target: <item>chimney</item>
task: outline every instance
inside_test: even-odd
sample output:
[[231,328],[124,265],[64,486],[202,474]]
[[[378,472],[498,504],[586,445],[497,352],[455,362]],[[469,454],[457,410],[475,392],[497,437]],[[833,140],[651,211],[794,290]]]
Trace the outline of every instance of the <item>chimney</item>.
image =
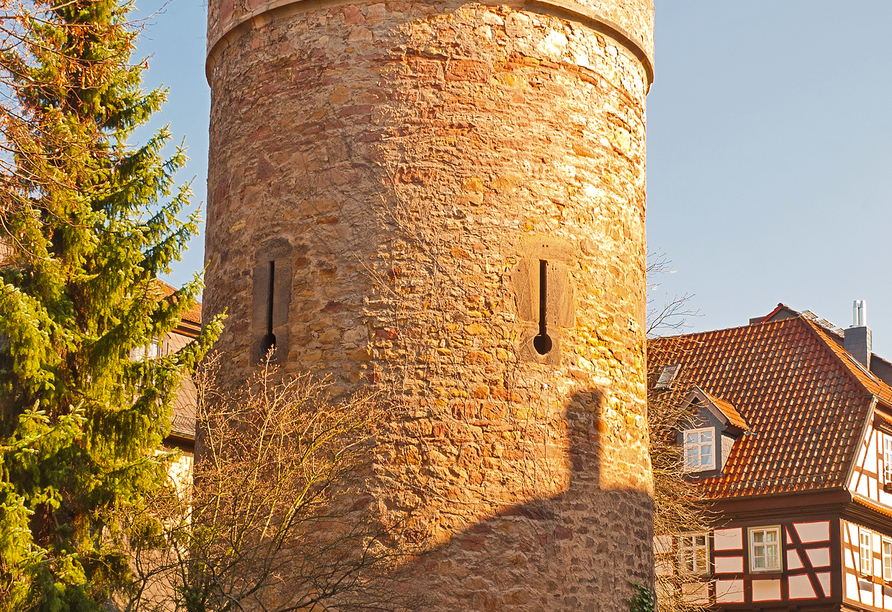
[[863,300],[855,300],[853,306],[853,325],[844,330],[844,349],[869,370],[870,366],[870,359],[872,351],[871,340],[871,331],[866,324],[866,305]]

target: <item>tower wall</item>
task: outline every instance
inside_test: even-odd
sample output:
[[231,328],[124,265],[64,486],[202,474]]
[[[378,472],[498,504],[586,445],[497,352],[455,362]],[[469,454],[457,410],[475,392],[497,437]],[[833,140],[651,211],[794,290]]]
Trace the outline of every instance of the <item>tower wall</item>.
[[[314,1],[235,4],[226,0],[210,3],[208,77],[212,94],[205,310],[230,313],[219,347],[228,355],[224,373],[232,382],[249,376],[271,326],[283,369],[331,375],[336,392],[377,387],[394,417],[376,437],[371,493],[392,513],[406,518],[430,551],[414,562],[412,587],[429,596],[428,609],[621,610],[630,594],[629,581],[652,582],[650,475],[646,449],[644,334],[645,290],[645,97],[650,80],[652,3],[648,0],[531,3],[493,6],[477,3],[346,2]],[[547,334],[551,350],[533,342]]]

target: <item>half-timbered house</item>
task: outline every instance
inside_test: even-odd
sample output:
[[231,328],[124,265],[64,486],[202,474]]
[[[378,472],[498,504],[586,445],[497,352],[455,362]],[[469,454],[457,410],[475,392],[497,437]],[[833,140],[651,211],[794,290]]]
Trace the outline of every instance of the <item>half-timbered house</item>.
[[652,340],[648,350],[650,381],[657,393],[671,393],[690,405],[690,427],[677,433],[685,468],[711,502],[718,518],[713,531],[657,538],[658,571],[681,573],[684,584],[681,592],[688,600],[713,605],[720,610],[874,611],[892,608],[892,365],[870,352],[870,331],[864,324],[841,330],[807,312],[799,313],[781,304],[775,311],[742,327]]
[[[171,431],[163,443],[166,448],[180,450],[179,457],[171,467],[172,476],[184,486],[191,486],[192,470],[194,454],[196,427],[196,389],[191,379],[183,377],[173,406],[174,412],[171,423]],[[201,330],[201,304],[197,303],[186,311],[176,327],[163,338],[156,339],[144,349],[146,358],[153,358],[175,353],[197,338]],[[170,299],[176,289],[166,283],[158,281],[158,285],[161,299]]]

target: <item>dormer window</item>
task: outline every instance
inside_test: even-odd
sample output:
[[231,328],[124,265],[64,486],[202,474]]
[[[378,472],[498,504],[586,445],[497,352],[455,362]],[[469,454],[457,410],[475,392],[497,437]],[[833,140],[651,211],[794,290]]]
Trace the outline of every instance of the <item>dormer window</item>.
[[730,402],[709,394],[698,387],[693,387],[680,409],[687,412],[689,416],[684,429],[680,429],[677,435],[677,440],[682,449],[683,467],[688,472],[722,471],[730,457],[736,440],[750,429],[746,421]]
[[688,471],[703,471],[715,469],[715,432],[713,428],[701,428],[695,429],[685,430],[683,447],[685,467]]

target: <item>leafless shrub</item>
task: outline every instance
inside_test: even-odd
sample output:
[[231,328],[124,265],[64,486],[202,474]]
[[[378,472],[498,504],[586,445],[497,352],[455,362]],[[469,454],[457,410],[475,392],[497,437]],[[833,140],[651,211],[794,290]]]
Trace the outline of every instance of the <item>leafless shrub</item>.
[[[677,432],[691,427],[693,415],[684,400],[691,386],[682,369],[671,387],[664,389],[654,388],[660,372],[651,372],[649,376],[648,395],[648,422],[650,434],[650,454],[654,484],[654,532],[657,536],[656,543],[658,609],[662,612],[689,612],[709,608],[694,601],[695,597],[685,597],[685,585],[709,585],[708,575],[692,575],[686,572],[679,556],[678,545],[680,538],[694,534],[708,533],[713,528],[714,518],[697,485],[684,470],[682,450],[676,439]],[[649,351],[648,357],[651,362],[662,363],[658,356]]]
[[150,504],[147,516],[134,517],[130,538],[137,584],[126,597],[125,610],[153,612],[162,610],[207,611],[261,610],[265,611],[324,610],[336,605],[338,610],[384,610],[412,608],[417,604],[402,596],[396,569],[408,556],[400,535],[401,525],[381,522],[370,497],[362,488],[375,432],[385,414],[376,398],[363,395],[332,403],[327,384],[305,376],[279,379],[274,367],[266,365],[249,384],[228,393],[216,386],[214,362],[197,378],[199,441],[192,488],[175,483]]

